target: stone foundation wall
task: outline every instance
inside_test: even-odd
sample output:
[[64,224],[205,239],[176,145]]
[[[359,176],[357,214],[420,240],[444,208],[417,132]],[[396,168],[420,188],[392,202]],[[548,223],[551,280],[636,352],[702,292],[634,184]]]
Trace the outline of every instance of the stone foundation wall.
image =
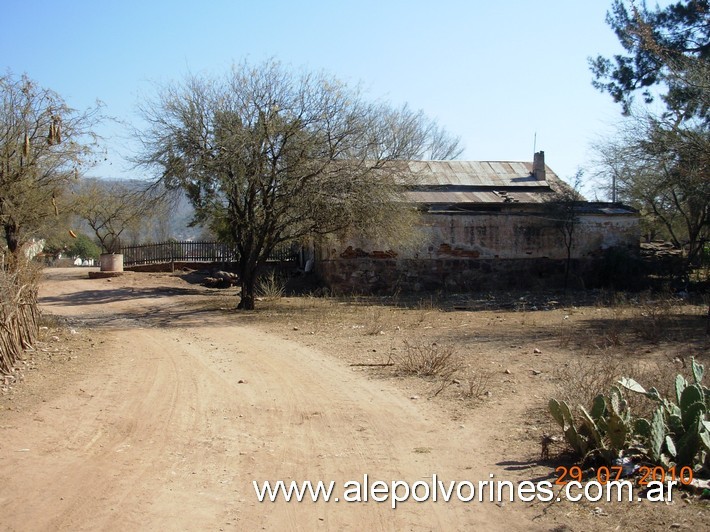
[[[238,267],[237,263],[225,263],[187,262],[177,261],[173,263],[162,263],[142,265],[134,265],[129,267],[125,267],[124,270],[128,271],[154,273],[165,272],[179,271],[185,268],[190,270],[205,271],[217,271],[221,270],[225,271],[236,272]],[[292,275],[298,268],[298,263],[295,261],[282,262],[274,261],[266,264],[259,273],[266,276],[271,270],[281,275]]]
[[153,273],[179,271],[185,268],[192,270],[222,269],[229,270],[234,269],[230,263],[216,263],[194,262],[186,262],[176,261],[172,263],[161,263],[129,266],[124,268],[124,270],[128,271]]
[[[361,258],[319,261],[317,271],[325,283],[336,293],[376,293],[389,294],[397,291],[410,292],[420,292],[442,290],[451,292],[480,291],[511,289],[560,288],[564,283],[565,260],[548,259],[434,259],[430,260]],[[594,278],[594,260],[573,260],[569,287],[582,287]]]

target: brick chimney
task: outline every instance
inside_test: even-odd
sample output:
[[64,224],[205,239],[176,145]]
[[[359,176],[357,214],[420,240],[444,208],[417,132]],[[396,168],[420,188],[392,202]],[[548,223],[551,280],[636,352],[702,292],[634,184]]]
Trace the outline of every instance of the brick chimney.
[[545,163],[544,156],[544,151],[540,151],[535,153],[534,154],[532,174],[538,181],[545,181],[546,179]]

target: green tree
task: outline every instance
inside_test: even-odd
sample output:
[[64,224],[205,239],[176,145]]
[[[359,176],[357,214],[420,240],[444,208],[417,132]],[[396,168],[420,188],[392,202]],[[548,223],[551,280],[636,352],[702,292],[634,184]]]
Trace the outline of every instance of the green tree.
[[621,103],[625,113],[631,112],[634,95],[641,93],[644,102],[651,103],[659,96],[667,109],[687,119],[693,116],[708,120],[708,60],[710,56],[710,9],[708,0],[686,0],[673,3],[662,9],[658,6],[653,10],[648,9],[644,0],[640,3],[624,0],[614,0],[611,9],[607,14],[607,22],[617,36],[626,53],[615,55],[612,59],[600,56],[590,60],[590,67],[595,77],[594,86],[611,95],[615,101]]
[[[613,195],[635,205],[655,223],[659,224],[674,243],[685,251],[686,265],[690,268],[701,255],[710,227],[710,53],[710,9],[708,0],[687,0],[649,10],[644,4],[615,0],[606,18],[627,53],[610,59],[598,57],[590,62],[595,78],[594,85],[621,103],[627,119],[621,124],[617,137],[598,146],[602,165],[614,178]],[[644,108],[634,104],[634,95],[643,94]]]
[[220,79],[189,78],[166,89],[142,110],[150,126],[141,136],[146,149],[139,161],[159,168],[160,180],[169,187],[183,187],[196,210],[196,221],[210,226],[215,233],[233,243],[239,251],[239,271],[242,293],[239,308],[253,309],[257,273],[276,246],[308,237],[353,229],[372,232],[400,231],[411,223],[412,209],[396,198],[408,177],[395,162],[400,159],[424,158],[453,158],[460,152],[457,141],[425,116],[405,106],[397,109],[383,103],[368,103],[360,92],[325,74],[293,73],[274,60],[254,66],[244,63],[234,67],[228,76]]
[[91,259],[98,260],[102,249],[89,237],[83,233],[79,233],[68,248],[68,252],[72,257],[86,259]]
[[63,200],[67,186],[77,177],[91,160],[92,149],[97,141],[90,130],[100,118],[99,107],[82,112],[71,109],[59,95],[52,91],[41,87],[24,75],[18,78],[8,74],[0,76],[0,221],[5,242],[10,252],[14,254],[22,243],[37,233],[47,219],[57,215],[63,208]]

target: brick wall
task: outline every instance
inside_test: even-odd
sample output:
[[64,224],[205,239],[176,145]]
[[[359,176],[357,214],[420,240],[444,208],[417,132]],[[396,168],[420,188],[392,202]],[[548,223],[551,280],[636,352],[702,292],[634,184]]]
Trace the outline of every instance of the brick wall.
[[[332,239],[322,242],[317,253],[317,270],[325,282],[334,290],[346,292],[392,292],[398,289],[409,291],[445,290],[482,290],[500,288],[526,288],[563,285],[567,253],[563,235],[543,213],[519,211],[504,213],[431,214],[425,216],[422,237],[414,246],[399,249],[397,245],[377,245],[360,238]],[[573,266],[572,282],[582,285],[593,280],[596,261],[610,248],[619,248],[636,254],[639,250],[638,217],[625,215],[584,214],[579,216],[575,227],[572,250]]]

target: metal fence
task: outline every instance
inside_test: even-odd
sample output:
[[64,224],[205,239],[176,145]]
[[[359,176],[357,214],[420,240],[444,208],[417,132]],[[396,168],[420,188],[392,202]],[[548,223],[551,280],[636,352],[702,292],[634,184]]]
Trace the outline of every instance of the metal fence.
[[[202,262],[221,263],[238,262],[239,252],[234,248],[221,242],[181,241],[169,241],[167,242],[122,247],[120,251],[124,257],[124,266],[130,266],[174,262]],[[274,251],[268,261],[289,262],[297,260],[298,252],[291,247],[283,247]]]

